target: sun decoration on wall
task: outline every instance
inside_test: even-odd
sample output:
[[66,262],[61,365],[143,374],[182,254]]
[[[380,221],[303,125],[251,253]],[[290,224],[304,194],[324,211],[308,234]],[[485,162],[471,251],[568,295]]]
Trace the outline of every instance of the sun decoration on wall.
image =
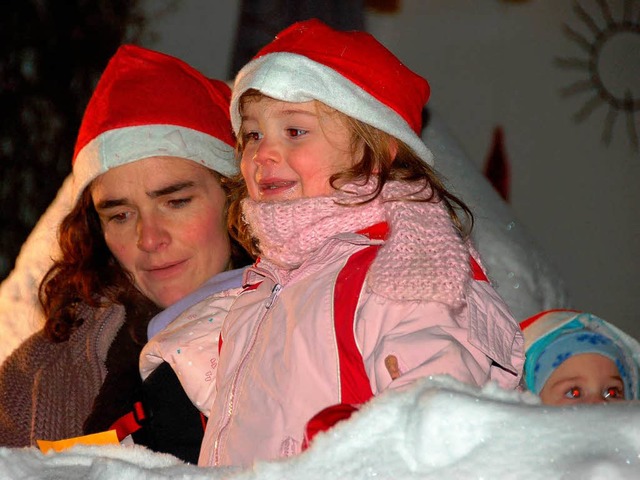
[[586,53],[586,57],[556,58],[557,66],[577,72],[586,72],[589,78],[576,81],[560,90],[564,96],[589,95],[580,109],[574,114],[574,118],[578,123],[584,120],[599,107],[608,105],[602,133],[602,141],[608,146],[611,142],[618,117],[624,117],[623,122],[633,150],[638,151],[638,116],[640,116],[640,8],[640,0],[626,0],[618,1],[618,9],[614,11],[613,0],[594,0],[597,5],[595,13],[590,13],[577,0],[574,4],[574,11],[580,22],[577,28],[564,24],[565,34]]

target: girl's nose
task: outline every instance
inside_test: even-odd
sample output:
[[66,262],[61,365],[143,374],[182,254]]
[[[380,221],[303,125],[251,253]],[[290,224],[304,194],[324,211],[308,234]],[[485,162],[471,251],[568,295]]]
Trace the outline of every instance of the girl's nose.
[[265,165],[271,163],[276,163],[280,157],[280,153],[276,143],[270,140],[269,141],[265,135],[260,141],[253,154],[251,160],[259,165]]
[[137,228],[138,230],[138,237],[137,244],[138,248],[146,252],[155,252],[167,246],[170,242],[170,234],[161,220],[150,216],[145,218],[141,217],[138,222]]

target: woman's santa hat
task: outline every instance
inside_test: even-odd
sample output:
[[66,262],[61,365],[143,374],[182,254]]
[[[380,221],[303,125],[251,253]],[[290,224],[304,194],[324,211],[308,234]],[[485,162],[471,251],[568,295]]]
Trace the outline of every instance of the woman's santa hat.
[[224,82],[207,78],[183,61],[171,56],[133,45],[123,45],[117,51],[107,65],[86,108],[78,136],[73,157],[74,199],[78,197],[87,185],[99,175],[113,168],[142,159],[157,156],[172,156],[191,160],[227,176],[237,173],[234,151],[235,140],[230,125],[229,111],[230,89]]
[[427,81],[407,68],[387,49],[368,33],[357,31],[344,32],[335,30],[315,18],[294,24],[281,32],[246,65],[241,69],[236,78],[231,101],[231,119],[235,133],[239,131],[241,121],[239,99],[248,89],[255,89],[272,98],[288,102],[303,102],[317,100],[347,115],[388,133],[407,144],[419,157],[429,164],[433,165],[433,155],[420,138],[422,126],[422,111],[429,97],[430,90]]

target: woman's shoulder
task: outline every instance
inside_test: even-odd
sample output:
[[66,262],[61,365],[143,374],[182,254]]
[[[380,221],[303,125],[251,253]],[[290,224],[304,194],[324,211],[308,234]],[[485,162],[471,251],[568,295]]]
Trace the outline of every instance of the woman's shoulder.
[[[110,325],[117,330],[124,322],[125,314],[125,310],[124,306],[110,302],[105,300],[104,302],[96,306],[92,306],[83,302],[79,304],[75,314],[83,319],[83,323],[74,334],[83,331],[89,331],[93,329],[99,329],[103,330]],[[109,325],[104,325],[105,321]]]
[[121,327],[125,324],[125,308],[121,305],[110,303],[95,307],[83,303],[78,307],[77,315],[83,317],[83,324],[69,337],[70,348],[76,355],[84,355],[87,348],[95,348],[98,358],[105,359],[109,349]]
[[3,372],[6,368],[17,369],[23,371],[36,371],[48,364],[59,361],[61,357],[80,355],[87,348],[87,339],[95,339],[94,345],[100,350],[104,350],[105,354],[117,332],[124,323],[124,311],[123,307],[116,305],[97,308],[82,304],[78,310],[78,315],[84,316],[84,322],[70,337],[66,342],[55,342],[48,338],[43,329],[39,330],[23,341],[5,360],[2,365]]
[[52,358],[56,356],[56,352],[62,349],[61,344],[53,342],[47,338],[43,330],[39,330],[23,341],[4,361],[0,370],[0,376],[4,376],[10,371],[17,371],[26,373],[30,372],[34,373],[51,361]]

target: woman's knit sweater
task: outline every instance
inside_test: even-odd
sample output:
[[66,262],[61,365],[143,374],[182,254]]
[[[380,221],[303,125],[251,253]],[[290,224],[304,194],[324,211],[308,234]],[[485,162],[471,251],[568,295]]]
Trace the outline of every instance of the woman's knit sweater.
[[95,400],[107,374],[106,361],[108,351],[125,319],[123,306],[113,305],[105,308],[95,309],[85,306],[80,307],[79,315],[88,320],[65,342],[54,343],[46,339],[42,331],[35,333],[7,358],[0,368],[0,446],[22,447],[36,444],[37,439],[54,440],[83,435],[83,424],[92,411]]

